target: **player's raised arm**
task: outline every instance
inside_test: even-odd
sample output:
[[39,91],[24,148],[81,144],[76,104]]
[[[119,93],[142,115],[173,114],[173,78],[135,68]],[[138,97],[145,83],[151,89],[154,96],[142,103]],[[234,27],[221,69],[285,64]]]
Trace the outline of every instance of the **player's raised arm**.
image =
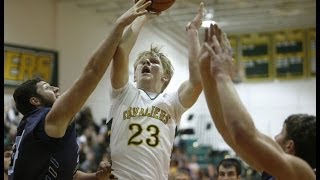
[[126,12],[122,16],[117,19],[115,24],[112,29],[110,34],[103,41],[95,52],[94,52],[79,78],[75,81],[71,88],[58,98],[52,107],[46,118],[46,123],[45,130],[48,135],[54,137],[61,137],[63,136],[68,125],[75,113],[79,111],[95,88],[102,77],[111,61],[111,60],[120,41],[123,32],[125,27],[131,23],[134,19],[146,13],[145,7],[151,3],[145,3],[144,4],[145,0],[141,0],[135,4]]
[[198,12],[194,19],[188,23],[186,27],[188,43],[188,58],[189,74],[189,78],[187,81],[183,82],[181,86],[179,88],[179,98],[182,105],[187,108],[191,107],[196,101],[198,98],[202,90],[200,74],[199,69],[199,63],[197,59],[200,51],[200,44],[198,35],[198,31],[202,24],[203,17],[204,13],[204,5],[201,1]]
[[[209,62],[207,58],[201,64],[202,82],[207,103],[214,122],[227,143],[250,165],[258,169],[269,173],[278,179],[282,180],[289,179],[315,179],[315,175],[309,165],[301,159],[293,155],[287,154],[277,143],[267,136],[261,133],[257,130],[249,113],[246,109],[237,93],[230,76],[230,71],[232,68],[232,57],[229,48],[218,41],[217,33],[211,34],[212,44],[206,44],[207,53],[211,55]],[[222,36],[222,42],[228,42],[226,36]]]
[[[111,84],[113,88],[117,89],[122,87],[128,82],[129,76],[129,56],[132,49],[136,42],[138,36],[143,26],[150,17],[150,13],[149,11],[149,15],[145,15],[137,18],[125,31],[122,37],[119,45],[114,56],[114,59],[111,70]],[[145,8],[149,6],[151,3],[151,1],[146,1],[145,4],[138,9],[135,10],[138,11],[145,11]],[[138,1],[137,4],[138,4],[144,3],[145,0],[141,1]]]

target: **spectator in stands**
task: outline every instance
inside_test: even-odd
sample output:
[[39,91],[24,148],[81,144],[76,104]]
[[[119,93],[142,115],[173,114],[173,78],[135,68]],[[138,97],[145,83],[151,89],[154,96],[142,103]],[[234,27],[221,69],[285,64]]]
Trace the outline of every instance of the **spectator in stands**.
[[221,161],[217,167],[218,175],[218,180],[240,180],[241,178],[241,176],[242,166],[240,161],[234,158],[226,158]]
[[197,156],[194,154],[191,155],[191,160],[188,165],[189,168],[191,172],[191,177],[194,179],[198,179],[200,168],[200,167],[197,161]]
[[12,147],[12,143],[6,142],[4,144],[4,165],[3,163],[4,171],[4,180],[8,180],[8,169],[11,162]]

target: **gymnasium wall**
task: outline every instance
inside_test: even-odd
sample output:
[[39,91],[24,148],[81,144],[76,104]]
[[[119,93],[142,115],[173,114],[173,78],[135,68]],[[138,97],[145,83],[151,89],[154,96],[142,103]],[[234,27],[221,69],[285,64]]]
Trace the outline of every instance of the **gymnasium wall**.
[[44,48],[52,49],[56,49],[56,26],[57,28],[56,19],[56,1],[52,0],[30,0],[26,1],[14,0],[4,0],[4,43],[12,43],[27,46],[34,46]]
[[[4,3],[4,42],[27,46],[57,50],[59,54],[59,87],[62,92],[69,88],[81,72],[93,51],[95,50],[103,39],[110,31],[112,24],[108,24],[100,17],[98,17],[87,11],[82,10],[67,3],[59,4],[53,0],[30,0],[26,1],[10,0],[5,0]],[[293,113],[308,113],[316,115],[316,82],[315,78],[307,78],[309,79],[291,80],[283,80],[279,81],[275,80],[256,82],[246,82],[235,85],[241,98],[251,114],[258,129],[270,136],[274,137],[281,129],[284,118]],[[178,88],[176,85],[181,83],[188,78],[187,55],[187,50],[174,42],[171,38],[156,29],[148,23],[141,33],[130,57],[131,59],[135,58],[139,50],[149,48],[151,44],[163,46],[162,49],[167,56],[172,59],[175,70],[175,74],[166,91],[172,91]],[[184,115],[181,121],[181,128],[193,127],[200,143],[205,144],[211,144],[214,148],[221,149],[228,149],[229,147],[225,144],[212,123],[211,118],[207,109],[203,93],[196,104],[189,110]],[[86,105],[92,108],[94,118],[99,124],[101,119],[106,117],[109,105],[108,88],[110,88],[109,69],[101,81],[97,88],[87,101]],[[4,97],[5,103],[9,103],[13,90],[12,88],[4,87],[5,92]],[[191,120],[187,120],[190,114],[194,115]],[[211,128],[206,130],[207,124],[211,124]],[[133,74],[133,68],[131,68],[129,73]]]

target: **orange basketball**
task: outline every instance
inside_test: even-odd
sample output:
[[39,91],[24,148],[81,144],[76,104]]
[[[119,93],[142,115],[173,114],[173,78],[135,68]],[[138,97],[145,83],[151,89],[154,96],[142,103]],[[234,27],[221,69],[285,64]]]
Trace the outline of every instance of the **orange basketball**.
[[[174,4],[175,0],[151,0],[152,4],[146,8],[149,11],[156,12],[160,12],[166,10],[172,6]],[[135,0],[135,4],[137,1],[139,0]]]

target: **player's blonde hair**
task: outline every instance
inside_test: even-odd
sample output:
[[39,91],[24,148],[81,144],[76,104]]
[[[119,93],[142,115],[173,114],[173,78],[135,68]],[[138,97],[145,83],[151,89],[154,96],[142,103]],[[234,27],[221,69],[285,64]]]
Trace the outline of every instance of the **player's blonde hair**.
[[134,70],[135,70],[140,60],[145,57],[150,55],[154,57],[159,57],[161,61],[165,76],[166,74],[168,78],[168,81],[164,83],[162,87],[161,92],[163,92],[165,88],[166,88],[170,81],[173,75],[174,71],[174,69],[169,58],[167,58],[164,54],[160,52],[161,48],[157,47],[153,47],[151,44],[150,50],[144,51],[138,54],[138,56],[134,64]]

